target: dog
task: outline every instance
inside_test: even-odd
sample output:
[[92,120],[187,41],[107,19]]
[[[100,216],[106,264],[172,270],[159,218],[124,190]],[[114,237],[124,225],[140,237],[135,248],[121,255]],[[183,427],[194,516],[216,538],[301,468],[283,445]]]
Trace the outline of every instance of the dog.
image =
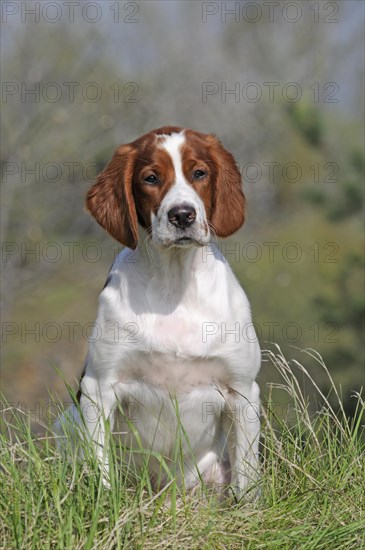
[[75,437],[87,438],[95,449],[107,485],[109,468],[106,450],[106,420],[112,431],[118,416],[122,426],[120,432],[127,455],[139,467],[146,463],[154,487],[162,487],[170,479],[166,469],[189,489],[203,481],[231,488],[237,498],[241,498],[258,479],[259,465],[260,402],[258,385],[255,381],[261,362],[260,348],[253,328],[249,302],[226,260],[215,243],[217,237],[229,237],[243,225],[245,212],[245,201],[240,174],[233,157],[213,135],[173,126],[166,126],[147,133],[131,143],[120,146],[87,194],[86,208],[101,226],[125,248],[116,258],[100,296],[94,334],[91,339],[78,394],[79,405],[74,405],[57,423],[57,433],[64,434],[64,422],[71,419],[75,429]]

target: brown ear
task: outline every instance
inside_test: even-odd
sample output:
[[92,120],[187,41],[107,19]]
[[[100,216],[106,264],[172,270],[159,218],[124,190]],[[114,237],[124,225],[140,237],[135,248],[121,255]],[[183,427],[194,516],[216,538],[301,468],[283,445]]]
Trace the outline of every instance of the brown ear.
[[216,165],[217,174],[215,184],[213,207],[213,212],[210,220],[217,237],[228,237],[240,228],[244,222],[245,210],[245,198],[243,193],[241,176],[234,158],[213,135],[209,135],[209,140],[212,145],[212,149]]
[[136,209],[132,192],[132,180],[134,167],[136,156],[136,150],[130,145],[121,145],[114,154],[112,159],[106,167],[99,175],[95,183],[90,189],[86,198],[86,208],[101,226],[113,237],[124,245],[132,249],[136,249],[138,238],[138,230]]

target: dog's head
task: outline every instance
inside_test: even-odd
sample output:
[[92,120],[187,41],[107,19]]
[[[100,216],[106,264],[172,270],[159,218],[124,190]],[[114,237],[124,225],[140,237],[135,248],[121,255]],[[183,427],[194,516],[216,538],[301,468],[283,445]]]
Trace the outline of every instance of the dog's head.
[[243,225],[245,201],[240,175],[233,157],[213,135],[200,133],[189,129],[168,126],[151,131],[133,142],[119,147],[109,163],[88,192],[86,202],[87,208],[101,226],[123,245],[135,250],[138,240],[138,224],[147,231],[154,244],[167,247],[175,246],[179,247],[200,246],[209,243],[213,234],[219,237],[228,237]]

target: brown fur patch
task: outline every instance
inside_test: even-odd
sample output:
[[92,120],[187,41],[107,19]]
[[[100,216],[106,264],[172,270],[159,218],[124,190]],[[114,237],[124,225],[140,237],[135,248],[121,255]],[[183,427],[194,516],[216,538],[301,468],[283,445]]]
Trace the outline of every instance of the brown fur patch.
[[117,240],[123,244],[133,249],[136,248],[138,239],[137,218],[135,204],[132,192],[132,180],[137,149],[131,145],[123,145],[118,148],[110,162],[104,170],[98,177],[95,183],[88,192],[86,200],[86,207],[100,225],[107,231]]
[[[148,229],[151,224],[151,213],[156,214],[159,207],[164,197],[175,181],[175,174],[172,160],[168,153],[163,149],[156,146],[156,141],[150,144],[150,140],[146,140],[140,147],[135,167],[133,179],[133,191],[139,222],[142,226]],[[150,175],[154,175],[158,181],[158,185],[149,185],[143,180]]]

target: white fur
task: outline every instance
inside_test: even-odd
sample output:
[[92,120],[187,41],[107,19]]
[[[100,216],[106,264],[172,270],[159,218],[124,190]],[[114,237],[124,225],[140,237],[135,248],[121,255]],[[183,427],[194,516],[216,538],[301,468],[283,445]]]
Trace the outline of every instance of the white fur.
[[197,216],[194,225],[186,231],[186,235],[192,238],[199,244],[208,244],[211,238],[209,229],[206,223],[205,209],[203,202],[199,196],[187,182],[183,173],[180,150],[185,141],[184,132],[167,136],[163,135],[159,136],[159,146],[167,151],[171,158],[174,167],[175,175],[175,182],[163,199],[156,215],[152,214],[152,240],[158,245],[171,245],[180,234],[178,230],[169,223],[167,214],[170,209],[182,203],[191,205],[195,209]]
[[[154,222],[155,240],[149,238],[142,230],[137,251],[125,249],[116,259],[110,273],[110,280],[100,295],[94,342],[90,343],[86,364],[86,373],[81,383],[82,395],[80,403],[87,429],[96,445],[97,455],[103,461],[104,431],[103,418],[108,418],[113,427],[117,404],[129,412],[129,422],[122,420],[123,439],[128,447],[141,448],[161,454],[174,475],[180,480],[183,470],[186,486],[193,486],[201,477],[220,483],[227,479],[227,463],[231,472],[231,483],[238,497],[256,477],[258,468],[259,416],[259,390],[255,380],[260,367],[260,351],[257,339],[246,336],[251,320],[250,307],[246,296],[225,260],[213,244],[178,248],[160,246],[161,239],[172,238],[165,213],[180,201],[193,203],[199,213],[197,221],[203,225],[206,220],[202,201],[185,180],[181,168],[179,149],[184,137],[176,134],[162,142],[174,162],[176,182],[164,199]],[[151,479],[164,482],[168,480],[157,459],[150,457],[149,464]],[[130,456],[137,464],[142,462],[142,454],[134,453]],[[74,409],[69,412],[80,426],[82,421]],[[196,236],[202,239],[211,238],[198,228]],[[231,334],[222,334],[223,329],[237,331]],[[104,472],[107,477],[107,462],[104,456]],[[58,425],[62,431],[63,418]]]

